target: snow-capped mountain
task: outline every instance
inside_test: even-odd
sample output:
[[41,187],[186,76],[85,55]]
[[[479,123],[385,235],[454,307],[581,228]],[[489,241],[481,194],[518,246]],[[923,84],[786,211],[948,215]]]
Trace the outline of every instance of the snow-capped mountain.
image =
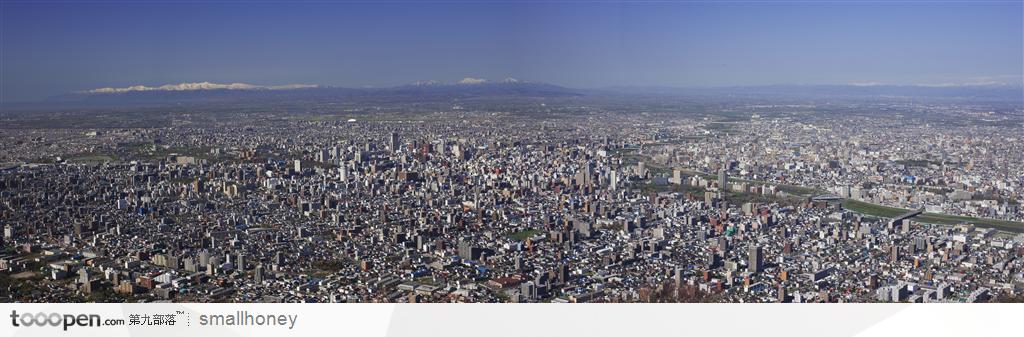
[[470,77],[466,77],[456,82],[443,82],[435,80],[423,80],[412,83],[413,86],[426,86],[449,85],[470,85],[493,84],[505,84],[528,83],[535,83],[528,81],[524,81],[509,77],[496,82],[486,79]]
[[96,94],[122,93],[148,91],[182,91],[205,90],[282,90],[308,88],[314,88],[319,86],[308,84],[293,84],[274,86],[262,86],[243,83],[238,83],[222,84],[207,82],[196,82],[192,83],[169,84],[153,87],[138,85],[120,88],[106,87],[82,91],[81,93]]
[[469,77],[466,77],[459,81],[458,84],[483,84],[489,82],[485,79],[481,79]]
[[100,105],[116,105],[121,103],[144,104],[223,102],[288,99],[294,100],[376,99],[420,101],[442,100],[477,97],[543,97],[580,96],[579,92],[559,86],[544,83],[524,81],[509,78],[499,81],[491,81],[477,78],[467,77],[456,82],[448,83],[430,80],[416,82],[412,84],[394,87],[376,88],[352,88],[299,84],[268,86],[239,83],[222,84],[207,82],[184,83],[155,86],[138,85],[118,88],[110,87],[87,90],[51,97],[49,101],[62,102],[83,102]]

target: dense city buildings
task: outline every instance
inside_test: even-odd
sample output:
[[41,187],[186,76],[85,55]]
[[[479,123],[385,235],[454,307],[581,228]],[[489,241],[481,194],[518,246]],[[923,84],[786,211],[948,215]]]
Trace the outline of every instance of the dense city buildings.
[[131,112],[110,121],[102,110],[67,112],[58,120],[32,112],[6,114],[0,134],[0,226],[4,227],[0,263],[5,301],[483,302],[979,302],[1019,296],[1024,285],[1024,212],[1019,205],[1024,186],[1020,105],[878,100],[865,101],[821,100],[609,98],[600,96],[537,99],[311,103],[260,108],[204,105]]

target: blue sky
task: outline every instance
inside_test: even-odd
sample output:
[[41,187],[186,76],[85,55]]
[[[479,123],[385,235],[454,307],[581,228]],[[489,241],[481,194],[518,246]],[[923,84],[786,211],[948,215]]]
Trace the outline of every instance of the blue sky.
[[547,82],[573,87],[636,86],[699,86],[868,83],[913,84],[1021,83],[1024,60],[1024,9],[1021,1],[991,2],[736,2],[722,3],[700,2],[429,2],[363,3],[320,1],[218,1],[214,3],[159,1],[139,4],[120,1],[0,1],[0,91],[3,101],[22,101],[91,88],[207,81],[221,83],[240,82],[264,85],[303,83],[348,86],[390,86],[422,80],[454,81],[464,77],[498,79],[509,77]]

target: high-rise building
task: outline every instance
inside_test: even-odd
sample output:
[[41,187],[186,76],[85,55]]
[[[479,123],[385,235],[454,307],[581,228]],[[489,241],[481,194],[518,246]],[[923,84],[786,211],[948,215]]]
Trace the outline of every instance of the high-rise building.
[[748,270],[752,273],[758,273],[762,271],[763,267],[763,253],[761,247],[756,246],[752,246],[748,248]]
[[336,161],[337,161],[342,158],[341,157],[342,152],[340,147],[336,146],[335,146],[331,148],[330,153],[330,157]]
[[675,287],[677,291],[682,288],[683,282],[683,273],[682,268],[678,267],[674,268],[674,273],[673,278]]
[[255,282],[259,284],[262,283],[265,279],[264,267],[261,265],[257,265],[254,270],[253,277]]
[[476,260],[480,258],[484,250],[478,247],[477,247],[470,241],[464,239],[459,241],[458,246],[458,253],[460,257],[465,260]]
[[723,192],[727,190],[728,183],[728,179],[727,170],[723,168],[719,170],[718,174],[718,178],[719,190]]
[[85,284],[89,283],[91,277],[87,268],[83,267],[83,268],[79,269],[79,283]]
[[208,251],[204,250],[199,253],[199,262],[200,266],[205,266],[210,263],[210,255]]
[[240,252],[237,255],[237,257],[236,268],[241,271],[244,271],[246,268],[245,260],[245,256],[244,253]]
[[398,151],[401,144],[399,143],[400,141],[399,136],[397,132],[392,132],[390,135],[389,140],[390,148],[392,152],[396,152]]
[[520,288],[520,292],[523,297],[530,300],[536,299],[538,294],[537,285],[532,281],[527,281],[522,284]]
[[197,266],[194,259],[190,257],[186,257],[182,260],[184,267],[184,269],[189,272],[193,272],[193,273],[198,271]]
[[611,191],[612,190],[617,190],[618,186],[618,181],[619,179],[617,171],[613,170],[611,171],[610,172],[609,183]]

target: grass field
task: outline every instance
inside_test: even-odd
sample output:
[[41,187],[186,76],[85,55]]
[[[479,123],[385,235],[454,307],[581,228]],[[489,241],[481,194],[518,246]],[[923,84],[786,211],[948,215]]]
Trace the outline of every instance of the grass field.
[[972,223],[980,227],[993,228],[1010,232],[1019,233],[1024,233],[1024,222],[1019,222],[993,219],[979,218],[943,214],[929,213],[925,213],[915,218],[915,219],[922,222],[941,224],[954,224],[962,222]]
[[846,199],[842,201],[843,208],[867,215],[878,217],[882,217],[891,218],[896,217],[908,212],[909,210],[897,208],[878,205],[859,201],[850,199]]
[[[1024,232],[1024,223],[1019,222],[951,215],[932,213],[924,213],[913,218],[914,221],[933,224],[952,225],[965,222],[974,224],[979,227],[990,228],[1016,233],[1020,233]],[[910,210],[884,206],[848,199],[843,201],[844,208],[860,213],[871,216],[891,218],[901,215]]]
[[509,234],[508,237],[514,240],[520,241],[524,241],[528,238],[535,235],[540,233],[540,230],[532,229],[520,231]]

